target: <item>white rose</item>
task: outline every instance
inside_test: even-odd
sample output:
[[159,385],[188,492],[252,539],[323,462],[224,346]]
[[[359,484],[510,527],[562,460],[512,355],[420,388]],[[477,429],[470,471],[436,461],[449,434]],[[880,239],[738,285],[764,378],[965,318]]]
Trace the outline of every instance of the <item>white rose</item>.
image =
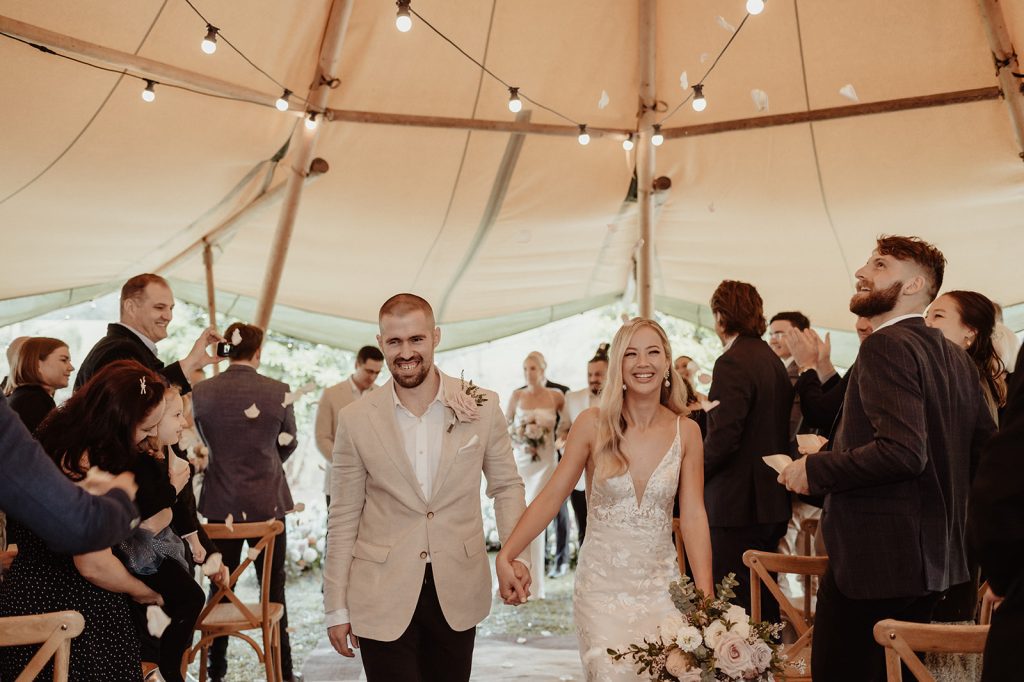
[[735,625],[739,623],[747,623],[749,619],[745,610],[742,606],[736,605],[731,605],[728,609],[722,616],[725,621],[731,625]]
[[772,651],[769,645],[762,640],[757,640],[751,647],[751,659],[756,672],[761,673],[765,671],[770,665],[772,657]]
[[740,678],[753,671],[752,650],[749,644],[742,637],[735,633],[730,632],[722,636],[718,645],[715,649],[715,665],[722,673],[731,678]]
[[675,677],[681,682],[700,682],[702,670],[697,666],[691,667],[689,658],[679,649],[673,649],[669,654],[666,660],[665,670]]
[[695,651],[702,641],[702,636],[700,630],[695,627],[689,625],[685,625],[677,631],[675,638],[677,644],[684,652],[691,652]]
[[319,557],[315,549],[311,547],[306,547],[303,551],[302,555],[302,559],[307,563],[312,563]]
[[679,630],[687,624],[680,613],[676,612],[672,612],[664,617],[659,626],[659,631],[663,641],[670,644],[673,637],[674,638]]
[[704,629],[703,639],[708,648],[715,651],[722,638],[727,632],[727,625],[722,621],[717,619]]
[[730,628],[729,632],[737,634],[744,639],[749,638],[750,634],[750,627],[749,622],[743,622],[734,625]]

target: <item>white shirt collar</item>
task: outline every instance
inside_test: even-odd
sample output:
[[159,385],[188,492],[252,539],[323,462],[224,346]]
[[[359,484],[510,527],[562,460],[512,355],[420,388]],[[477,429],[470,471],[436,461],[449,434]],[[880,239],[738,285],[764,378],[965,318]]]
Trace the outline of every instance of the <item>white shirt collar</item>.
[[150,339],[140,332],[132,327],[120,322],[116,323],[132,332],[151,350],[154,356],[158,356],[156,344]]
[[739,337],[738,333],[737,335],[728,340],[723,346],[723,353],[727,351],[731,348],[735,341]]
[[371,391],[375,388],[375,384],[371,384],[368,388],[364,390],[360,390],[358,386],[355,382],[352,375],[346,380],[349,384],[354,397],[359,398],[364,394]]
[[793,364],[794,360],[795,360],[793,356],[792,355],[787,358],[783,360],[784,365],[787,369]]
[[[434,366],[433,371],[438,374],[439,382],[438,391],[434,398],[428,406],[428,411],[435,402],[440,402],[444,404],[443,396],[444,378]],[[392,378],[392,395],[395,406],[411,414],[412,414],[399,398],[395,389],[395,384]]]
[[904,320],[915,318],[924,318],[923,313],[911,313],[895,317],[885,322],[874,329],[874,333],[884,328],[895,324]]

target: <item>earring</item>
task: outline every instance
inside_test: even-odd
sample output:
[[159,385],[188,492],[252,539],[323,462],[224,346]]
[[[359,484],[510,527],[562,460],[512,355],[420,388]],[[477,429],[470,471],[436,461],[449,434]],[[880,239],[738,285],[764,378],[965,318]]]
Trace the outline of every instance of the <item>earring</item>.
[[664,385],[666,388],[670,388],[671,384],[670,379],[670,371],[667,371],[665,377]]
[[627,391],[627,387],[625,383],[623,383],[622,388],[623,392]]

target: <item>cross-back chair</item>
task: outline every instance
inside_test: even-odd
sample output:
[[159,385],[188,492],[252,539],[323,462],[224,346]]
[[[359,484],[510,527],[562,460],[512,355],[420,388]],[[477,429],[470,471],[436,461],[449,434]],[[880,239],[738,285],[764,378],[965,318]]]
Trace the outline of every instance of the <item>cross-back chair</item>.
[[82,632],[85,624],[83,616],[79,612],[70,610],[33,615],[0,618],[0,646],[20,646],[34,644],[41,645],[24,669],[13,682],[30,682],[37,677],[49,661],[53,659],[53,682],[68,682],[71,640]]
[[935,678],[927,669],[916,653],[951,653],[958,654],[983,652],[989,629],[989,625],[954,625],[907,622],[888,619],[877,622],[873,630],[875,640],[884,647],[888,682],[903,682],[902,667],[906,667],[918,682],[935,682]]

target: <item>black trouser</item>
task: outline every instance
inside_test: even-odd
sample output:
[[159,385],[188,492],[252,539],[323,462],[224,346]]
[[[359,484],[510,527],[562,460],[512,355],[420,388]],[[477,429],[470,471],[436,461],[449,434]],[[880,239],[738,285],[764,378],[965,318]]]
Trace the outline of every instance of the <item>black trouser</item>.
[[[732,527],[711,526],[710,533],[712,548],[713,574],[715,583],[719,583],[726,574],[734,573],[738,584],[734,589],[736,596],[732,602],[745,608],[749,614],[751,601],[750,569],[743,564],[742,557],[744,552],[749,549],[770,552],[775,552],[780,538],[786,533],[788,520],[777,523]],[[761,595],[761,620],[779,622],[780,615],[778,603],[762,583]]]
[[578,533],[578,543],[581,548],[585,536],[587,521],[587,508],[586,491],[574,490],[571,492],[570,499],[577,523]]
[[560,566],[569,564],[569,549],[568,545],[569,525],[569,520],[568,499],[562,502],[554,521],[556,528],[556,550],[554,560],[553,569],[557,569]]
[[180,670],[183,655],[191,645],[195,623],[205,603],[205,598],[201,588],[189,573],[174,560],[165,558],[156,573],[149,575],[135,575],[138,579],[159,594],[165,600],[162,608],[171,621],[159,639],[149,634],[147,623],[147,606],[132,602],[131,607],[132,619],[139,637],[143,660],[156,662],[164,679],[168,682],[183,682]]
[[[287,608],[285,596],[285,580],[286,534],[282,533],[275,538],[270,577],[269,600],[283,605],[283,614],[280,624],[280,635],[282,670],[283,677],[286,681],[293,676],[289,638]],[[210,649],[209,666],[210,677],[224,677],[227,670],[226,655],[229,637],[221,637],[214,640]],[[254,547],[258,539],[250,540],[218,540],[217,545],[221,552],[223,563],[232,573],[239,564],[243,541]],[[257,579],[260,584],[262,580],[262,570],[265,552],[261,552],[254,562]],[[211,585],[210,596],[214,595],[217,589],[216,585]]]
[[421,590],[411,623],[398,639],[391,643],[359,637],[361,657],[368,682],[390,682],[398,680],[405,682],[467,682],[470,678],[476,627],[456,632],[448,624],[441,609],[434,584],[431,565],[427,563]]
[[[928,623],[940,594],[934,593],[923,596],[882,599],[853,599],[841,594],[830,569],[822,578],[818,592],[811,660],[813,679],[831,682],[884,682],[886,678],[884,648],[874,641],[873,628],[878,621],[889,618],[905,621]],[[904,680],[913,678],[904,666]]]

